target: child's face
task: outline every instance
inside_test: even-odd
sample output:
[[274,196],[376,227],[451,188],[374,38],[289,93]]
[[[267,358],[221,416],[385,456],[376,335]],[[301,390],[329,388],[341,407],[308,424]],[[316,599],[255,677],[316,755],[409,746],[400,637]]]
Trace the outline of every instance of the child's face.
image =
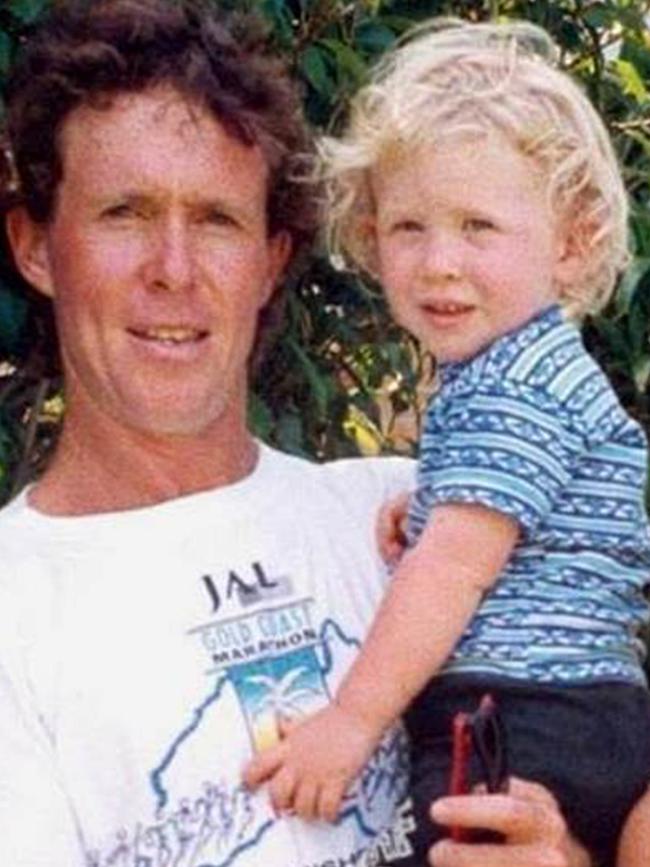
[[568,266],[567,243],[547,202],[543,186],[530,161],[502,138],[469,139],[465,137],[426,147],[374,169],[371,179],[376,205],[374,226],[379,274],[395,317],[442,362],[457,361],[473,356],[498,337],[520,325],[557,299],[557,279],[565,279]]

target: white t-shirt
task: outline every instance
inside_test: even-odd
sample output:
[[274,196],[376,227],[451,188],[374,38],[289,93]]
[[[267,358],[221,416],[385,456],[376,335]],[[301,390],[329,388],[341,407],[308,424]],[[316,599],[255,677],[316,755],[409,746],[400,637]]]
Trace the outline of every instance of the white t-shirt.
[[405,783],[405,745],[401,733],[389,734],[354,789],[336,826],[274,817],[264,788],[253,796],[241,786],[241,770],[255,747],[273,742],[277,715],[311,711],[327,701],[363,639],[381,595],[386,576],[373,539],[375,513],[385,498],[412,484],[412,465],[396,458],[349,460],[319,466],[262,447],[259,465],[249,477],[235,484],[141,509],[75,518],[47,517],[30,508],[24,495],[0,513],[0,864],[12,867],[337,867],[354,863],[358,853],[387,821]]

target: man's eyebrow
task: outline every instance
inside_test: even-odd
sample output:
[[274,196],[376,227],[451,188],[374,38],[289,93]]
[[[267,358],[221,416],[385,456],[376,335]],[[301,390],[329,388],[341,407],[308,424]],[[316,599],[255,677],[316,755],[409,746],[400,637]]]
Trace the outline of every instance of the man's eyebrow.
[[208,210],[243,210],[243,206],[239,205],[235,202],[229,201],[220,197],[198,197],[195,199],[191,199],[189,202],[190,206],[194,208]]
[[154,198],[152,194],[127,188],[121,189],[113,189],[107,190],[98,189],[93,197],[99,203],[118,201],[137,202],[148,201]]
[[[118,201],[124,201],[130,203],[139,203],[154,204],[162,202],[169,198],[168,194],[154,188],[140,189],[126,187],[122,189],[98,190],[94,198],[100,203]],[[222,210],[235,213],[243,213],[247,210],[245,202],[237,202],[218,196],[204,196],[200,194],[194,196],[184,196],[181,200],[182,205],[190,210],[199,211]]]

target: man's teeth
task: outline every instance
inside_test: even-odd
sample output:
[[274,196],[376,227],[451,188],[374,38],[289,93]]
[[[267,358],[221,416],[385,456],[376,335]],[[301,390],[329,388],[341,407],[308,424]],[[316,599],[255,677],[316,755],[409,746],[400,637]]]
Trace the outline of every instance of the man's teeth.
[[158,327],[143,330],[139,332],[142,337],[149,340],[154,340],[177,344],[187,342],[196,341],[205,333],[196,329],[173,327]]

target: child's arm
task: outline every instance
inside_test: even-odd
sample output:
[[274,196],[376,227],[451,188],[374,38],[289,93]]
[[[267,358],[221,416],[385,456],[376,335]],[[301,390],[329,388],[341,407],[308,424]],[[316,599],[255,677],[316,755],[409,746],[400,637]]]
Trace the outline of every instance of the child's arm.
[[337,693],[336,704],[370,723],[378,735],[382,734],[399,716],[419,691],[442,666],[457,643],[485,593],[495,581],[509,557],[518,535],[518,526],[513,519],[481,506],[454,504],[434,508],[429,523],[415,546],[404,555],[394,575],[363,648]]
[[643,867],[647,866],[648,853],[650,846],[650,787],[637,803],[629,815],[623,828],[618,851],[617,864],[621,867]]
[[385,730],[395,721],[429,679],[439,670],[453,649],[487,589],[493,584],[506,562],[518,537],[517,522],[491,509],[475,505],[453,504],[434,508],[429,523],[415,547],[406,553],[397,569],[366,641],[331,705],[290,730],[283,742],[256,757],[248,767],[244,778],[251,787],[270,779],[270,795],[276,811],[291,808],[304,817],[335,818],[346,787],[365,764]]

